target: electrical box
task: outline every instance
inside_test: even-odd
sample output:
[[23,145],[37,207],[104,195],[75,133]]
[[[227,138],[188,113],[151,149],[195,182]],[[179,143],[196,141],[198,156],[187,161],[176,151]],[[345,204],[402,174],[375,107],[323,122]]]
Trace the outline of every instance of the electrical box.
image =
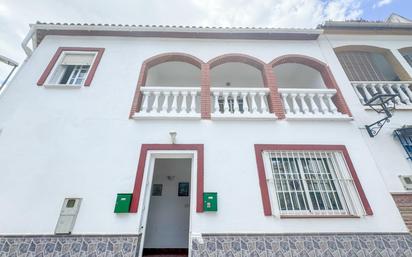
[[81,200],[80,198],[66,198],[64,201],[60,214],[55,230],[55,234],[70,234],[72,231],[79,211]]
[[116,202],[114,212],[117,213],[129,213],[130,206],[131,204],[132,194],[128,194],[120,193],[122,194],[117,194]]
[[411,190],[412,188],[412,176],[399,176],[399,178],[400,178],[403,185],[406,190]]
[[203,195],[203,203],[204,211],[212,212],[216,212],[217,210],[217,193],[215,192],[205,192]]

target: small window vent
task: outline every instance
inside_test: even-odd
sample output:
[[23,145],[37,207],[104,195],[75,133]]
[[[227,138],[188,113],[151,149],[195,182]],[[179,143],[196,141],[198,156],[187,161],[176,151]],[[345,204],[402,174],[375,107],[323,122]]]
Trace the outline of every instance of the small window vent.
[[412,190],[412,176],[399,176],[399,179],[400,177],[402,183],[406,190]]

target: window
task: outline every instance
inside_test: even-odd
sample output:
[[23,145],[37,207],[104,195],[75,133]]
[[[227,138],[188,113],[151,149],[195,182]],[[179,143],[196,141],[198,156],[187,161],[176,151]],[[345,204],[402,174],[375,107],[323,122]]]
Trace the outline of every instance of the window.
[[69,87],[90,86],[92,80],[104,52],[104,48],[95,48],[73,47],[59,47],[37,83],[40,86],[45,85],[50,86]]
[[83,85],[95,57],[96,53],[83,53],[63,52],[62,56],[59,63],[55,68],[49,81],[48,80],[48,84],[59,85]]
[[351,52],[343,52],[337,53],[337,56],[350,81],[398,81],[400,80],[398,76],[393,69],[391,65],[383,54],[379,53],[375,53],[359,51],[355,51]]
[[267,158],[266,172],[269,183],[269,188],[272,192],[271,198],[273,205],[278,207],[274,210],[282,216],[305,215],[333,215],[337,216],[346,215],[359,216],[365,214],[356,186],[341,152],[337,151],[272,151],[266,152]]
[[407,51],[409,52],[402,52],[403,57],[404,57],[410,66],[412,67],[412,51]]

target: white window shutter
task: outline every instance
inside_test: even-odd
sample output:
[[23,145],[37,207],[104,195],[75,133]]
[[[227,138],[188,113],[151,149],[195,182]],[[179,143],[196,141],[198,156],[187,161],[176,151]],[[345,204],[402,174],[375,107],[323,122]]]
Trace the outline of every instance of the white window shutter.
[[63,58],[62,62],[60,63],[63,65],[91,65],[93,61],[94,57],[94,55],[90,54],[66,54]]

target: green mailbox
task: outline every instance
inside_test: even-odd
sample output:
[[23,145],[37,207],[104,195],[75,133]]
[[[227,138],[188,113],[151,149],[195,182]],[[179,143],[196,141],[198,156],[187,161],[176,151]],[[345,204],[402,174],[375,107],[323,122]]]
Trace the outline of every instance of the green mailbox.
[[116,202],[114,212],[117,213],[129,213],[130,206],[132,197],[132,194],[131,194],[119,193],[121,194],[117,194]]
[[205,192],[203,195],[203,203],[204,211],[212,212],[216,212],[217,210],[217,193],[215,192]]

